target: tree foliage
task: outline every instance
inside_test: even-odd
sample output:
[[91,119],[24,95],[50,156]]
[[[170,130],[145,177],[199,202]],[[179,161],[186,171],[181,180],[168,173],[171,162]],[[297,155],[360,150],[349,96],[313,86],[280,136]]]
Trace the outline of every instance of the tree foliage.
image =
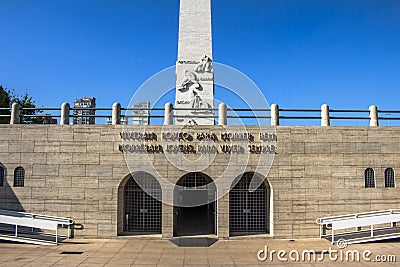
[[[10,97],[9,93],[4,87],[0,85],[0,108],[10,108]],[[9,117],[1,117],[4,116],[8,116],[10,115],[10,111],[8,110],[0,110],[0,124],[8,124],[10,120]]]
[[[43,112],[40,110],[26,110],[27,108],[31,109],[32,108],[36,108],[36,103],[32,98],[27,92],[23,95],[16,94],[13,90],[8,90],[4,88],[4,87],[0,85],[0,108],[7,108],[11,109],[12,103],[18,103],[22,109],[20,113],[21,117],[20,122],[24,124],[43,123],[43,118],[39,115]],[[0,123],[9,123],[10,119],[9,117],[3,118],[5,117],[0,117]],[[10,114],[10,110],[0,110],[1,114],[8,115]]]

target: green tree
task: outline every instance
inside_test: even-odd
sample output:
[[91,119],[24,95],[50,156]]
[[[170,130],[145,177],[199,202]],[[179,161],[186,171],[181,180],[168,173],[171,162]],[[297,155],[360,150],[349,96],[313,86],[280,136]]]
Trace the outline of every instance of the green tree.
[[[10,101],[12,103],[19,103],[22,109],[20,113],[21,117],[21,121],[20,119],[21,124],[34,124],[43,123],[43,118],[39,117],[40,115],[43,111],[41,110],[34,110],[32,109],[36,108],[36,104],[34,100],[33,100],[31,96],[29,96],[27,92],[23,95],[19,95],[14,93],[14,89],[12,92],[11,90]],[[25,110],[28,108],[30,110]],[[37,116],[38,117],[33,117],[33,116]]]
[[[20,122],[23,124],[30,124],[43,123],[43,118],[39,117],[43,110],[34,110],[31,108],[36,108],[36,103],[32,98],[27,92],[23,95],[19,95],[14,92],[14,90],[8,90],[1,86],[0,85],[1,90],[0,91],[0,103],[0,107],[10,108],[12,103],[19,103],[22,109],[20,113],[21,117]],[[0,118],[5,120],[0,123],[9,123],[10,118],[4,118],[0,117]],[[6,114],[10,114],[10,112],[1,110]],[[25,110],[28,108],[30,110]],[[4,98],[4,101],[1,99]]]
[[[0,85],[0,108],[10,108],[10,97],[9,93],[4,87]],[[0,110],[0,124],[8,124],[10,120],[10,118],[8,117],[1,117],[5,115],[7,116],[11,115],[9,110]]]

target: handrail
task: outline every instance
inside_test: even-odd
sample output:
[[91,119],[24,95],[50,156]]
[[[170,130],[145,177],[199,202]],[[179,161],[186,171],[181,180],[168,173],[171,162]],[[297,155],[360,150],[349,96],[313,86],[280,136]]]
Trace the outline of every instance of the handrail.
[[321,110],[319,109],[281,109],[280,107],[279,111],[286,112],[321,112]]
[[396,113],[400,114],[400,110],[378,110],[379,113]]
[[226,110],[230,111],[239,112],[269,112],[272,110],[268,108],[269,109],[256,108],[252,109],[248,108],[229,108]]
[[46,108],[42,107],[32,108],[31,108],[24,107],[20,109],[23,110],[34,111],[41,110],[39,111],[48,110],[61,110],[61,108]]
[[136,111],[164,111],[164,108],[121,108],[121,110]]
[[[325,238],[330,237],[331,243],[341,245],[366,242],[400,237],[400,233],[396,225],[400,220],[400,209],[392,209],[390,210],[384,210],[367,212],[335,216],[325,217],[316,219],[316,223],[320,225],[320,238]],[[362,229],[364,227],[369,227],[368,232]],[[389,230],[393,231],[388,234],[384,232]],[[353,227],[355,231],[348,231],[348,229],[352,229]],[[331,234],[327,234],[327,230],[330,230]],[[390,227],[385,226],[390,223]],[[362,234],[368,233],[368,236]]]
[[351,110],[347,109],[339,110],[331,109],[330,112],[341,113],[345,112],[348,113],[368,113],[371,111],[367,110]]
[[[2,228],[5,233],[1,232],[0,239],[4,240],[47,245],[57,245],[60,237],[58,230],[61,228],[67,227],[68,231],[66,238],[70,238],[74,222],[72,218],[59,217],[39,214],[29,213],[7,210],[0,210],[0,223],[11,227],[10,229]],[[39,232],[36,229],[55,231],[55,234],[50,234]],[[54,237],[54,240],[43,239],[43,235],[49,236],[50,235]],[[25,234],[31,235],[28,237],[23,235]]]
[[343,215],[326,217],[316,219],[316,223],[319,224],[328,224],[331,222],[341,221],[351,219],[370,217],[380,215],[396,214],[400,214],[400,209],[394,209],[390,210],[385,210],[368,212],[352,214]]
[[[397,122],[400,121],[400,110],[394,110],[376,109],[376,113],[374,118],[371,110],[357,109],[328,109],[328,113],[322,114],[321,109],[281,108],[271,108],[226,108],[225,118],[232,120],[243,119],[245,125],[250,125],[259,119],[268,120],[272,120],[277,119],[279,126],[279,120],[286,121],[290,120],[295,121],[314,121],[318,120],[345,121],[353,121],[355,125],[359,125],[358,121],[371,121],[372,126],[378,126],[377,120],[388,122],[393,121],[398,126]],[[86,118],[105,119],[103,123],[111,123],[114,112],[113,108],[109,107],[88,108],[80,107],[70,107],[64,114],[62,108],[50,107],[38,107],[36,108],[19,108],[19,118],[24,119],[24,123],[33,123],[31,118],[39,118],[46,119],[67,117],[67,121],[72,118]],[[164,107],[141,108],[129,107],[121,107],[119,110],[119,118],[124,120],[125,124],[128,119],[137,118],[157,119],[156,124],[163,124],[162,118],[166,117]],[[182,114],[172,114],[172,118],[208,118],[219,119],[219,109],[211,108],[201,108],[197,109],[172,107],[172,111],[191,111],[195,110],[203,114],[192,114],[188,115]],[[0,117],[5,123],[3,118],[13,119],[18,118],[12,115],[12,108],[3,108],[0,108]],[[90,114],[80,114],[75,111],[89,111]],[[47,120],[40,120],[40,122],[48,123]],[[209,111],[206,115],[201,111]],[[35,114],[36,111],[45,114]],[[375,125],[371,120],[375,119]],[[264,120],[263,123],[268,124]]]
[[38,219],[52,220],[58,222],[62,223],[66,225],[70,225],[74,223],[74,220],[70,218],[53,216],[39,214],[20,212],[16,211],[4,210],[0,210],[0,215],[8,215],[13,216],[20,215],[17,217],[26,217]]

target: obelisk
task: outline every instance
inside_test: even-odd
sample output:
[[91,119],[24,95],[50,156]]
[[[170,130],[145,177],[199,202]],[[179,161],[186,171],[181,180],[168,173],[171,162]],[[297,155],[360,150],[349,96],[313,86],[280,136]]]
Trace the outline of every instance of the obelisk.
[[214,108],[214,77],[212,63],[212,40],[211,17],[211,0],[180,0],[179,36],[178,47],[178,60],[176,66],[177,81],[176,84],[175,115],[175,123],[178,125],[214,125],[214,112],[209,110]]

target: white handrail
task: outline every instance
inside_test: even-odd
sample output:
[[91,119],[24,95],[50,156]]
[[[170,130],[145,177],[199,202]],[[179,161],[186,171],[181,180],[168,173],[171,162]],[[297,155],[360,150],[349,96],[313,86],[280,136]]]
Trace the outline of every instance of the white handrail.
[[8,240],[12,240],[22,242],[32,243],[32,242],[49,244],[47,241],[38,239],[37,237],[36,241],[31,241],[35,239],[32,239],[18,236],[18,230],[19,226],[33,228],[28,234],[34,234],[34,228],[39,229],[43,229],[55,231],[55,241],[54,245],[58,243],[58,228],[67,226],[68,230],[68,234],[67,238],[71,238],[71,231],[74,221],[74,220],[70,218],[51,216],[39,214],[27,213],[15,211],[5,210],[0,210],[0,223],[13,226],[14,228],[14,236],[12,237],[8,235],[1,234],[0,239]]
[[319,218],[316,221],[317,224],[328,224],[331,222],[346,220],[351,219],[362,218],[382,215],[394,214],[398,214],[400,213],[400,209],[391,209],[393,210],[388,210],[376,211],[368,212],[353,214],[334,216]]
[[315,222],[320,225],[320,237],[328,236],[325,230],[329,230],[332,232],[330,233],[332,245],[335,241],[335,230],[341,230],[353,228],[357,229],[353,232],[348,232],[346,233],[356,234],[361,232],[362,227],[369,226],[370,230],[370,236],[359,239],[355,238],[347,241],[356,242],[367,242],[371,240],[381,240],[378,238],[385,238],[397,236],[400,236],[400,232],[396,230],[397,234],[386,236],[381,235],[375,233],[375,230],[381,230],[387,228],[379,228],[375,229],[374,225],[383,225],[389,223],[391,224],[391,229],[396,229],[396,223],[400,221],[400,209],[394,209],[390,210],[385,210],[343,215],[318,218]]
[[25,217],[38,219],[51,220],[56,222],[60,222],[60,224],[70,225],[74,223],[74,220],[70,218],[63,217],[59,217],[46,215],[30,213],[20,212],[16,211],[4,210],[0,210],[0,215],[7,215],[14,216],[18,215],[18,217]]

